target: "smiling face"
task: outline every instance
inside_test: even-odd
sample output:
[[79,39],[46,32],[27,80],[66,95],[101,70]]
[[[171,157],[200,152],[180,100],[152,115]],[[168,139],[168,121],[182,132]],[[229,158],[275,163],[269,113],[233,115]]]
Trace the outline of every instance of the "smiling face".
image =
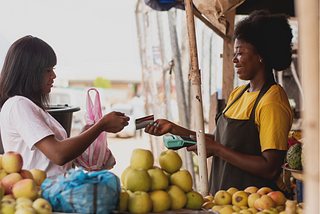
[[265,70],[264,63],[259,61],[261,58],[254,48],[250,43],[245,42],[242,40],[235,39],[235,55],[233,59],[233,62],[235,66],[236,72],[241,80],[253,80],[261,77],[263,76],[260,76],[265,74]]
[[51,87],[53,87],[54,80],[56,77],[56,73],[55,75],[54,68],[52,67],[50,67],[46,69],[46,71],[43,82],[43,93],[45,94],[49,94],[51,91]]

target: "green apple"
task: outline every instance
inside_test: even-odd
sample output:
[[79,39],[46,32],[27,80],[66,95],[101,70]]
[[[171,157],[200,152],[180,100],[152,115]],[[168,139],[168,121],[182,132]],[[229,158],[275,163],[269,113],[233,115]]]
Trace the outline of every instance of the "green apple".
[[3,206],[7,205],[15,207],[17,203],[16,202],[16,201],[13,196],[11,197],[4,197],[1,201],[1,206]]
[[156,190],[149,193],[149,194],[152,201],[153,206],[152,208],[152,212],[158,212],[156,213],[163,212],[164,212],[170,209],[172,201],[171,203],[171,199],[170,196],[166,191],[162,190]]
[[174,173],[170,176],[170,184],[176,185],[177,186],[181,188],[184,192],[188,192],[192,190],[192,188],[193,182],[192,177],[189,171],[187,170],[180,170]]
[[238,205],[233,205],[232,207],[234,211],[238,212],[242,210],[241,207],[237,206]]
[[34,180],[27,178],[25,179],[23,179],[15,183],[12,188],[12,192],[15,198],[26,197],[32,199],[30,200],[35,200],[38,196],[38,189],[36,184]]
[[152,201],[148,193],[143,191],[137,191],[135,192],[134,192],[130,195],[128,203],[128,208],[129,212],[134,213],[147,213],[151,211],[152,209]]
[[253,213],[251,214],[254,214],[258,213],[258,210],[253,207],[251,207],[247,209],[249,210]]
[[187,198],[187,202],[185,206],[186,209],[196,210],[200,210],[202,208],[203,202],[203,198],[201,194],[195,191],[191,191],[186,193]]
[[121,181],[123,185],[124,185],[126,174],[129,173],[127,172],[131,170],[131,167],[129,166],[126,168],[125,169],[122,173],[121,176]]
[[224,207],[221,205],[214,205],[211,209],[215,211],[218,211]]
[[231,213],[235,212],[232,208],[227,206],[228,207],[223,207],[223,208],[219,210],[219,214],[233,214]]
[[50,203],[46,199],[42,198],[38,198],[33,202],[32,206],[36,212],[38,214],[51,214],[52,212],[52,207]]
[[150,169],[153,166],[154,162],[154,157],[151,151],[146,149],[137,149],[133,150],[130,160],[130,165],[132,169],[135,169],[142,168],[146,170]]
[[3,154],[0,154],[0,170],[3,169],[2,164],[2,160]]
[[240,206],[238,207],[243,206],[247,206],[248,204],[248,193],[244,191],[240,190],[242,191],[238,191],[232,195],[232,204],[235,205]]
[[215,201],[216,204],[219,205],[224,205],[231,204],[232,202],[232,196],[225,190],[220,190],[216,192],[214,197]]
[[3,168],[7,173],[20,172],[21,168],[22,170],[23,163],[23,159],[20,153],[12,151],[7,151],[9,152],[5,152],[2,157],[2,166]]
[[5,194],[5,190],[0,181],[0,200],[2,200],[2,198],[3,198]]
[[23,179],[21,175],[19,173],[15,172],[13,173],[11,173],[6,176],[5,177],[1,179],[1,185],[3,186],[5,190],[5,194],[8,195],[6,194],[10,194],[12,193],[12,189],[11,189],[14,184]]
[[164,190],[168,187],[169,183],[169,181],[167,177],[164,173],[162,169],[157,168],[153,168],[148,170],[148,174],[150,175],[151,181],[151,186],[150,191],[159,190]]
[[146,169],[140,168],[138,169],[131,169],[127,174],[125,178],[125,185],[126,189],[132,191],[132,192],[139,191],[143,191],[147,192],[150,190],[151,184],[151,179]]
[[207,201],[209,202],[204,202],[202,206],[203,209],[207,210],[212,209],[212,207],[216,205],[215,202],[211,201]]
[[15,207],[16,210],[22,208],[32,207],[33,201],[31,201],[31,203],[27,201],[24,201],[17,203]]
[[172,174],[172,173],[176,172],[181,168],[182,164],[182,160],[179,154],[173,150],[170,150],[170,149],[160,153],[159,160],[160,167],[165,171]]
[[175,185],[170,185],[167,189],[166,191],[169,195],[171,199],[172,204],[171,205],[171,209],[174,210],[182,209],[186,204],[187,202],[187,197],[184,191],[179,187]]
[[206,196],[205,195],[204,199],[208,199],[210,201],[214,201],[214,196],[213,196],[210,194]]
[[120,212],[124,212],[127,211],[128,205],[128,201],[130,196],[128,192],[125,190],[121,190],[120,195],[119,210]]
[[240,191],[238,189],[234,187],[231,187],[226,191],[232,196],[235,192]]
[[30,171],[37,186],[41,186],[42,182],[47,178],[46,172],[42,170],[38,169],[31,169],[28,171]]
[[4,204],[1,204],[1,213],[4,214],[15,214],[15,206],[10,205],[6,204],[2,205]]
[[0,169],[0,180],[6,176],[9,174],[3,169]]
[[262,196],[258,193],[251,193],[248,197],[248,207],[253,208],[254,208],[254,204],[255,200],[261,197]]
[[265,212],[269,214],[278,214],[279,213],[277,209],[275,208],[267,208],[269,209],[264,209],[263,212]]
[[30,207],[24,207],[26,208],[22,208],[16,209],[15,214],[37,214],[37,213],[34,208]]
[[247,209],[239,211],[239,213],[244,214],[253,214],[250,210]]

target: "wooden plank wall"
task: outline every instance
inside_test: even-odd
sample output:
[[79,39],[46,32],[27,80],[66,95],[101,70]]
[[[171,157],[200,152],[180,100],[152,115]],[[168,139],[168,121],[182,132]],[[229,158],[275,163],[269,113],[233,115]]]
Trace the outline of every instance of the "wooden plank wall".
[[305,98],[305,106],[302,117],[304,121],[303,134],[304,134],[306,149],[306,163],[304,169],[304,197],[303,199],[305,203],[304,213],[313,214],[320,213],[320,184],[319,186],[320,177],[319,168],[320,170],[319,149],[319,140],[320,136],[319,131],[319,122],[320,118],[319,99],[320,92],[319,81],[319,12],[319,0],[296,0],[298,14],[299,32],[299,47],[298,51],[299,57],[299,71],[302,73],[303,87]]

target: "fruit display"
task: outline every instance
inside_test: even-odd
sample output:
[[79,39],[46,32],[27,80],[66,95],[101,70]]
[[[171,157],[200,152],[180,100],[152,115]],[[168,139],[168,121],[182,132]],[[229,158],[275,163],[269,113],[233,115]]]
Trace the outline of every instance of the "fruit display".
[[46,173],[39,169],[31,169],[33,170],[22,169],[23,165],[23,160],[22,155],[16,152],[10,151],[0,155],[0,198],[1,202],[0,209],[2,214],[48,214],[52,213],[52,206],[48,201],[41,197],[41,184],[46,178]]
[[288,149],[286,157],[288,165],[291,169],[302,170],[302,160],[301,162],[302,147],[301,143],[297,142],[299,143],[297,143],[293,145]]
[[204,202],[201,209],[208,210],[213,210],[220,214],[283,214],[291,214],[292,209],[294,209],[294,213],[303,213],[303,203],[298,204],[294,201],[287,199],[284,194],[280,191],[274,191],[268,187],[258,188],[254,186],[250,186],[242,190],[232,187],[227,190],[220,190],[216,192],[214,196],[210,195],[204,197]]
[[303,169],[304,161],[305,161],[304,158],[305,143],[303,143],[301,131],[290,131],[288,136],[288,140],[289,146],[286,156],[286,161],[289,168],[295,170],[301,170]]
[[130,160],[130,165],[125,169],[121,175],[122,188],[121,189],[119,206],[118,211],[122,212],[139,213],[144,213],[155,212],[153,213],[165,212],[169,210],[178,210],[183,209],[198,210],[202,209],[204,199],[202,195],[192,189],[193,182],[191,174],[188,170],[181,169],[182,165],[182,160],[178,153],[170,149],[162,152],[159,157],[159,166],[154,166],[154,160],[153,153],[148,150],[138,148],[133,151]]

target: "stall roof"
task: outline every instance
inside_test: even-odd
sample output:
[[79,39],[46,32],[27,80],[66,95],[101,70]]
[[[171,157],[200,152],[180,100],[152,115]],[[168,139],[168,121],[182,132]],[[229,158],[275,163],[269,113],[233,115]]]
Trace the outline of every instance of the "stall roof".
[[245,0],[243,3],[236,8],[236,14],[248,14],[255,10],[265,9],[270,11],[272,13],[284,13],[293,17],[295,16],[294,0]]

